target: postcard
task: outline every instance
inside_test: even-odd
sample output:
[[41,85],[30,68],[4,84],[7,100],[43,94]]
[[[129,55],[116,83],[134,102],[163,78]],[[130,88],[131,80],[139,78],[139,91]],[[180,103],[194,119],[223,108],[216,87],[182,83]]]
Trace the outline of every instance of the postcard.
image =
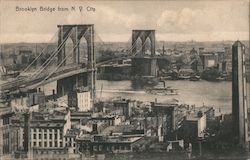
[[187,0],[138,0],[134,1],[128,0],[51,0],[0,0],[0,160],[15,159],[50,160],[88,159],[103,160],[121,160],[197,159],[249,159],[250,125],[250,75],[249,26],[250,4],[249,0]]

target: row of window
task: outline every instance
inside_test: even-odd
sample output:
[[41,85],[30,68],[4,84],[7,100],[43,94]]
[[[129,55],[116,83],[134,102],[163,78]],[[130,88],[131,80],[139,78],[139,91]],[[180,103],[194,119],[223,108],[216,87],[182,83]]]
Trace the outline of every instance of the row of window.
[[76,147],[76,143],[74,141],[73,146],[72,145],[72,143],[68,143],[64,144],[67,146],[65,147]]
[[[51,132],[52,134],[53,130],[55,131],[53,132],[56,133],[59,131],[56,129],[47,129],[43,129],[44,133],[47,133],[47,130],[49,130],[50,134]],[[38,132],[42,133],[42,129],[40,127],[40,129],[33,129],[33,132],[37,132],[37,130],[39,131]],[[64,131],[61,129],[60,128],[59,132],[62,132]]]
[[101,145],[97,146],[93,146],[93,151],[101,151],[105,150],[105,147],[107,151],[109,151],[113,150],[111,151],[116,150],[130,150],[131,148],[131,146],[130,145],[124,146],[125,145],[117,146],[119,145],[113,146],[108,146],[104,147]]
[[[33,139],[37,139],[37,134],[33,134]],[[42,139],[42,135],[40,134],[38,134],[38,139]],[[58,137],[58,135],[56,134],[54,134],[54,139],[57,139]],[[44,139],[47,139],[47,134],[44,134]],[[52,134],[49,134],[49,139],[52,139]],[[60,133],[59,138],[62,139],[62,134],[61,135]]]
[[[36,158],[33,160],[52,160],[49,158],[44,158],[38,159],[40,158]],[[53,160],[68,160],[65,158],[60,158],[54,159],[53,157]]]
[[55,150],[53,151],[36,151],[35,153],[38,155],[49,154],[53,154],[51,153],[56,154],[67,154],[67,151],[65,150]]
[[9,117],[4,117],[3,120],[3,125],[8,125],[10,122]]
[[[33,147],[52,147],[52,142],[46,143],[48,142],[44,142],[44,146],[42,146],[42,142],[39,142],[37,145],[37,142],[33,142]],[[55,140],[54,147],[63,147],[63,143],[61,141],[58,146],[57,140],[56,142]]]

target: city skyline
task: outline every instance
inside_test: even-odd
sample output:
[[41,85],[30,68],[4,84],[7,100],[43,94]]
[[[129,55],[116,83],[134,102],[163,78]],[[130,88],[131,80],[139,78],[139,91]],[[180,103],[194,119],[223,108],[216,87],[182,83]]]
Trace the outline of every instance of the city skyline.
[[[25,1],[26,3],[14,1],[7,2],[5,0],[1,2],[1,22],[0,35],[1,43],[36,42],[48,42],[53,36],[57,29],[55,26],[58,24],[94,24],[98,35],[104,42],[127,42],[131,37],[131,33],[132,29],[156,29],[156,40],[161,41],[207,41],[238,40],[249,40],[249,0],[233,1],[192,1],[192,3],[183,1],[158,1],[154,2],[150,1],[144,1],[142,6],[140,1],[102,1],[86,1],[82,2],[78,1],[73,4],[65,1],[44,2],[38,1]],[[70,8],[75,7],[77,11],[40,11],[40,6],[44,7],[57,8],[57,6]],[[24,11],[16,11],[16,7],[25,8],[30,7],[37,8],[38,12]],[[88,6],[96,9],[95,10],[85,11]],[[83,10],[80,13],[79,8],[81,6]]]

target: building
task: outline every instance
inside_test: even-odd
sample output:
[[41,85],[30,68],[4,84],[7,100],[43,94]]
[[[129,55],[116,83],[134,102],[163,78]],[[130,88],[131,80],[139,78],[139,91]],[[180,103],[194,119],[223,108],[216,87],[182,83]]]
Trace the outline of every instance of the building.
[[121,115],[125,116],[126,120],[127,119],[131,116],[131,108],[136,107],[137,103],[135,100],[125,99],[117,99],[119,100],[115,100],[113,101],[114,105],[114,109],[118,112],[116,112],[117,115]]
[[179,128],[184,118],[184,113],[179,110],[178,109],[178,104],[174,103],[168,103],[164,104],[162,103],[158,103],[152,102],[151,104],[152,112],[156,114],[159,117],[163,115],[164,115],[168,116],[166,117],[169,122],[167,122],[168,124],[168,129],[173,130],[173,131]]
[[122,121],[121,117],[113,115],[114,116],[104,116],[92,117],[91,120],[93,123],[98,124],[100,123],[107,124],[107,126],[109,126],[120,125]]
[[206,126],[206,114],[201,113],[203,112],[197,112],[199,113],[192,114],[187,116],[185,122],[183,123],[188,123],[188,125],[191,129],[193,127],[190,125],[194,125],[195,130],[194,135],[196,135],[196,137],[203,137],[205,132]]
[[67,131],[67,132],[65,136],[66,143],[65,145],[68,149],[68,154],[77,156],[78,151],[77,150],[76,139],[80,133],[80,130],[78,129],[70,129],[68,130]]
[[18,132],[11,124],[11,117],[13,117],[14,113],[10,107],[6,104],[5,103],[1,103],[0,106],[0,159],[6,159],[11,158],[12,153],[18,149],[18,139],[17,141],[18,136]]
[[245,57],[245,46],[239,41],[237,41],[233,44],[232,49],[232,56],[233,54],[232,61],[232,75],[233,73],[232,80],[232,100],[233,98],[232,105],[233,129],[235,133],[235,135],[238,139],[238,143],[241,147],[245,148],[249,148],[249,140],[250,140],[248,136],[248,116],[247,97],[246,78]]
[[137,141],[138,141],[143,137],[139,136],[135,136],[131,135],[129,136],[125,135],[121,136],[112,136],[94,135],[83,135],[76,139],[76,141],[78,146],[81,153],[87,153],[91,155],[94,154],[113,153],[124,153],[133,152],[134,147]]
[[42,159],[46,158],[53,159],[62,159],[68,156],[68,150],[67,145],[71,139],[66,139],[67,131],[71,128],[70,115],[70,111],[66,110],[62,111],[56,111],[55,109],[53,113],[41,112],[34,112],[27,117],[23,119],[18,117],[12,120],[13,125],[20,129],[19,130],[18,148],[28,152],[30,157],[33,157],[33,159]]
[[199,55],[202,63],[203,69],[203,70],[207,70],[205,69],[212,67],[217,67],[218,63],[218,54],[216,53],[203,53]]
[[89,99],[91,99],[90,96],[90,92],[88,91],[82,91],[84,92],[79,92],[75,93],[77,94],[77,105],[78,111],[83,112],[85,112],[91,110],[92,106],[91,100]]
[[215,119],[215,111],[213,107],[205,106],[200,107],[194,108],[197,109],[199,111],[200,111],[204,114],[206,115],[206,120],[209,121],[210,121]]
[[83,112],[90,111],[92,109],[93,105],[92,100],[91,102],[90,92],[85,89],[81,90],[75,91],[74,92],[68,93],[67,98],[64,98],[68,100],[66,102],[69,107],[75,107],[77,111]]
[[16,109],[18,110],[22,109],[29,108],[36,106],[43,107],[45,106],[45,97],[44,92],[36,92],[36,89],[35,91],[30,90],[24,93],[13,95],[11,99],[10,97],[10,103],[11,107]]
[[204,114],[200,111],[198,112],[192,113],[186,116],[186,119],[185,119],[181,128],[182,135],[181,136],[185,141],[194,142],[196,142],[198,138],[200,138],[204,137],[204,135],[206,128],[206,114]]

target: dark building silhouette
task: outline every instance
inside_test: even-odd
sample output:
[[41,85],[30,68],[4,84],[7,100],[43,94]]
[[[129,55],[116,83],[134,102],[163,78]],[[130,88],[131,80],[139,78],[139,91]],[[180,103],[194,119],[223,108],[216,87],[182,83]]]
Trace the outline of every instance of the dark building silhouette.
[[246,149],[249,147],[248,141],[248,121],[247,114],[248,110],[247,106],[246,85],[246,80],[245,59],[245,46],[239,41],[237,41],[233,44],[232,49],[232,71],[233,75],[232,80],[232,106],[233,126],[233,130],[240,146]]

